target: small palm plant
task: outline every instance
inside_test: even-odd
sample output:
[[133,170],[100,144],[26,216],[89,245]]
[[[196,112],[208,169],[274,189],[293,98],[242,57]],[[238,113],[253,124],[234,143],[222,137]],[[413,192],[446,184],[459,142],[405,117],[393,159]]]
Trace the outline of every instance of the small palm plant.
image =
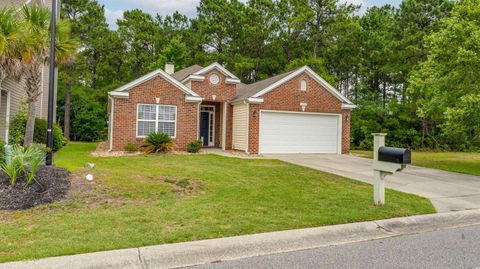
[[[24,169],[26,180],[28,185],[32,184],[34,181],[38,184],[41,184],[36,180],[36,176],[35,176],[39,166],[45,162],[45,156],[46,150],[42,149],[40,146],[33,144],[24,149],[23,156],[23,161],[25,168]],[[25,169],[26,168],[28,168],[28,171]]]
[[24,166],[23,161],[23,154],[19,154],[24,150],[21,146],[16,145],[14,146],[13,146],[10,153],[8,153],[5,162],[1,163],[0,168],[2,171],[6,173],[9,178],[10,183],[11,187],[13,187],[17,181],[18,177],[23,170]]
[[46,150],[43,149],[39,146],[33,144],[27,147],[24,147],[17,145],[12,146],[11,150],[7,155],[5,162],[0,165],[0,169],[6,173],[9,178],[11,187],[13,187],[17,181],[19,175],[22,171],[25,175],[27,185],[31,185],[34,181],[38,183],[35,176],[39,166],[44,162],[44,158]]
[[173,148],[173,142],[171,138],[168,134],[164,133],[159,133],[153,132],[155,133],[150,133],[145,140],[142,146],[143,151],[148,154],[155,153],[161,153],[169,151]]

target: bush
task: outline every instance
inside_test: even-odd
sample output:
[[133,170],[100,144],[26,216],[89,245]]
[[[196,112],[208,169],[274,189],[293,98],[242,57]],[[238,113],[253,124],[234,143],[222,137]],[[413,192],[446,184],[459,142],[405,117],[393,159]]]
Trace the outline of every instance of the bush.
[[142,148],[145,152],[149,154],[152,153],[158,153],[170,151],[173,147],[173,142],[171,138],[168,134],[164,133],[157,133],[153,132],[155,133],[150,133],[145,140],[142,146]]
[[[13,118],[11,123],[9,127],[9,143],[13,145],[23,145],[25,130],[27,119],[27,111],[22,107]],[[43,119],[35,118],[34,137],[34,143],[41,144],[46,144],[47,125],[47,121]],[[61,128],[56,124],[54,124],[53,129],[53,150],[56,151],[60,149],[67,144],[68,140],[63,136],[63,132]]]
[[17,179],[21,172],[23,172],[25,176],[27,185],[32,184],[36,179],[35,175],[39,166],[44,163],[45,157],[46,149],[36,144],[33,144],[27,147],[24,147],[17,145],[12,146],[8,158],[1,164],[0,169],[5,172],[9,178],[11,186],[15,185]]
[[192,142],[187,145],[187,152],[192,153],[198,153],[201,149],[203,146],[203,145],[202,141],[198,140],[197,140],[193,142]]
[[138,151],[138,146],[132,143],[129,143],[124,146],[124,151],[129,152],[134,152]]
[[101,141],[106,139],[108,130],[105,115],[104,106],[96,103],[93,100],[92,103],[86,103],[77,111],[72,119],[72,130],[75,134],[75,139],[81,141],[85,141],[92,142]]
[[[47,122],[46,120],[37,118],[35,121],[34,138],[34,142],[40,144],[45,144],[46,142],[47,126]],[[64,137],[62,129],[57,124],[53,124],[53,150],[56,151],[60,149],[67,144],[68,140]]]
[[27,119],[27,111],[25,107],[26,106],[21,106],[19,110],[14,116],[11,121],[9,127],[9,143],[13,145],[23,145],[25,131]]
[[0,141],[0,163],[5,161],[5,143],[2,141]]

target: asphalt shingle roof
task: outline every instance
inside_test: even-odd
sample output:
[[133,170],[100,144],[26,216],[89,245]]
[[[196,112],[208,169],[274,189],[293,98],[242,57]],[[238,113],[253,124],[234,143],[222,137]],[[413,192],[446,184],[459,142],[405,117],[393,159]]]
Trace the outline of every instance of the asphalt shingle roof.
[[175,79],[181,82],[183,80],[192,74],[199,71],[199,70],[203,69],[203,67],[195,64],[195,65],[190,66],[185,68],[178,71],[171,75],[175,78]]
[[234,101],[241,100],[248,98],[254,95],[264,89],[270,85],[275,83],[280,80],[286,77],[292,73],[299,69],[299,68],[286,72],[257,82],[250,84],[241,84],[237,85],[237,95],[234,99]]

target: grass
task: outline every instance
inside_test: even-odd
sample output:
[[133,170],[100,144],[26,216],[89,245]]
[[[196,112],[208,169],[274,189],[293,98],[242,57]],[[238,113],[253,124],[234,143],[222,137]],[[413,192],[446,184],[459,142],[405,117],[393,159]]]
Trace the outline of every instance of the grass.
[[[428,213],[433,213],[434,209],[428,199],[387,189],[387,206],[375,207],[372,203],[372,186],[331,174],[274,160],[246,159],[229,158],[216,155],[168,155],[104,158],[89,157],[89,152],[95,148],[95,144],[81,143],[72,143],[54,156],[56,164],[67,168],[80,178],[88,172],[94,174],[94,194],[77,193],[74,200],[38,207],[24,211],[12,212],[0,211],[0,262],[29,259],[115,249],[229,236],[354,222]],[[92,162],[96,164],[94,169],[83,168],[86,162]],[[186,186],[188,191],[181,190]]]
[[[412,152],[412,164],[418,166],[437,169],[448,171],[480,176],[480,153],[466,152]],[[373,158],[372,154],[373,155],[372,151],[356,150],[352,150],[352,153],[360,154],[368,158]]]

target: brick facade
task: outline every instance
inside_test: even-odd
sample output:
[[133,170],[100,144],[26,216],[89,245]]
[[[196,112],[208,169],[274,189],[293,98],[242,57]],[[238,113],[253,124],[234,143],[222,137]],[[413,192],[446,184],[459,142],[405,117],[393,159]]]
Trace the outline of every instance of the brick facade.
[[[236,95],[236,84],[230,84],[226,83],[226,76],[220,72],[215,70],[210,71],[204,75],[206,80],[202,81],[191,81],[191,89],[199,95],[203,97],[205,102],[213,101],[218,102],[223,102],[232,100]],[[215,74],[220,78],[220,82],[215,85],[210,82],[210,75]],[[213,99],[213,95],[215,95],[215,100]]]
[[[204,99],[201,103],[195,103],[185,102],[186,94],[163,77],[157,76],[145,82],[130,89],[128,98],[114,97],[114,103],[112,137],[112,150],[122,151],[129,142],[140,145],[144,139],[136,136],[137,104],[157,104],[156,98],[161,98],[158,104],[169,105],[175,105],[177,109],[177,116],[175,146],[175,150],[186,150],[186,145],[199,138],[200,110],[201,105],[215,105],[215,147],[222,147],[222,139],[224,110],[226,106],[226,124],[225,145],[227,150],[232,149],[232,136],[233,106],[230,102],[237,94],[236,90],[237,84],[226,84],[226,75],[215,69],[205,74],[205,81],[192,81],[189,85],[193,91]],[[300,103],[308,103],[304,112],[342,114],[342,153],[348,153],[350,142],[350,110],[342,109],[342,102],[308,75],[304,73],[281,85],[263,96],[264,103],[258,104],[249,104],[248,150],[249,154],[259,154],[259,140],[260,110],[271,110],[303,112]],[[215,85],[209,82],[212,74],[217,74],[221,81]],[[303,78],[307,81],[307,91],[300,91],[300,82]]]
[[137,104],[156,104],[156,98],[160,98],[159,104],[164,105],[175,105],[177,108],[177,123],[175,143],[175,149],[180,150],[185,150],[187,144],[197,139],[198,127],[198,103],[189,103],[185,102],[185,93],[161,77],[156,77],[129,90],[129,98],[114,98],[113,128],[113,141],[112,149],[116,151],[122,151],[127,143],[133,143],[137,145],[141,145],[144,138],[139,138],[136,136]]
[[[293,111],[298,112],[310,112],[325,113],[342,114],[342,153],[349,153],[350,137],[350,111],[342,109],[342,102],[308,75],[307,73],[296,77],[274,89],[263,96],[264,102],[260,104],[250,104],[249,108],[250,116],[249,121],[248,152],[251,154],[258,154],[259,150],[259,126],[260,110],[266,110]],[[300,83],[304,78],[307,82],[307,91],[300,91]],[[307,103],[305,111],[302,110],[300,103]]]

